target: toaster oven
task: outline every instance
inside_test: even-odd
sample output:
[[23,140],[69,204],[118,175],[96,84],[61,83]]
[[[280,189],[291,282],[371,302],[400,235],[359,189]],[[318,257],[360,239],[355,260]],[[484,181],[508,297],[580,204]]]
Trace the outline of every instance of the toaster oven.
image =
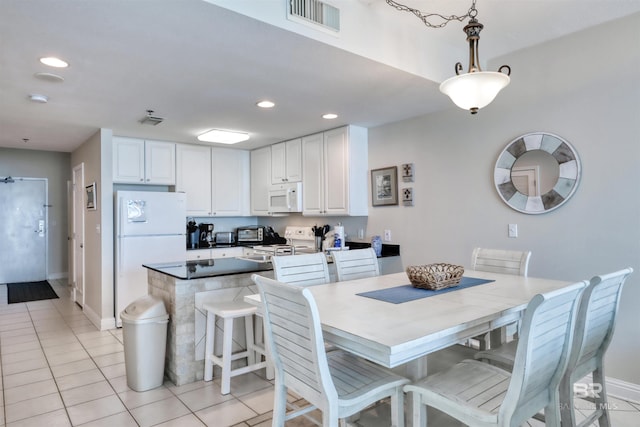
[[237,228],[236,233],[236,240],[237,244],[264,244],[267,234],[265,230],[266,226],[243,226]]
[[216,232],[215,235],[215,239],[216,245],[230,245],[235,243],[235,233],[231,232]]

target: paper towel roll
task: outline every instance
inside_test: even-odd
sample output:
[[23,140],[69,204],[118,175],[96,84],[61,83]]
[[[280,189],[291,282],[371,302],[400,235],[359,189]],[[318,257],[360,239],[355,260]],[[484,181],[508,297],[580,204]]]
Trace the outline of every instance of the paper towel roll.
[[340,238],[340,247],[343,248],[344,248],[345,244],[344,237],[344,227],[342,226],[335,226],[334,229],[334,236]]

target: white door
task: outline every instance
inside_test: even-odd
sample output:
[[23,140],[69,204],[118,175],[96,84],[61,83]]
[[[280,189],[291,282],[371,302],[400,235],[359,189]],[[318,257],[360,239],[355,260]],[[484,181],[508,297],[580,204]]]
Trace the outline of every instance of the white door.
[[0,283],[13,283],[41,281],[46,279],[47,264],[46,252],[47,208],[47,179],[1,177],[0,182],[0,239]]
[[251,194],[251,215],[268,215],[268,191],[271,181],[271,147],[267,146],[262,148],[251,151],[250,158],[251,167],[251,184],[250,188]]
[[210,216],[211,210],[211,148],[203,146],[184,144],[178,144],[176,154],[177,167],[176,176],[176,191],[186,192],[187,196],[187,214],[191,216]]
[[324,133],[324,157],[325,161],[324,168],[324,187],[325,213],[334,215],[339,214],[347,214],[349,210],[349,149],[348,132],[346,128],[340,128]]
[[73,218],[70,225],[73,251],[72,261],[73,263],[72,277],[73,283],[73,299],[79,306],[84,306],[84,264],[85,266],[84,237],[84,163],[73,168],[72,183],[73,190],[72,205]]
[[248,215],[249,199],[249,152],[242,150],[220,148],[214,147],[212,151],[212,214],[218,216],[241,216]]

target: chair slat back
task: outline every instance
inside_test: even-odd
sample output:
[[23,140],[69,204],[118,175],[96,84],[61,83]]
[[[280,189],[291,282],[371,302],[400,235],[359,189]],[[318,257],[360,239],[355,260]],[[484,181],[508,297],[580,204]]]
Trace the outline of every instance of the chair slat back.
[[500,412],[509,419],[521,419],[523,423],[529,416],[532,408],[536,410],[550,403],[551,391],[557,388],[567,366],[569,349],[572,338],[578,297],[588,282],[582,281],[558,290],[534,296],[528,305],[524,315],[511,381]]
[[632,273],[634,269],[628,268],[605,275],[597,276],[592,278],[581,299],[581,303],[577,318],[577,322],[572,351],[569,360],[569,369],[573,370],[595,358],[601,358],[606,351],[613,335],[620,297],[626,279]]
[[294,284],[283,283],[254,274],[252,278],[259,288],[264,308],[266,338],[271,352],[277,380],[296,393],[306,396],[314,395],[318,398],[329,396],[335,399],[337,394],[329,372],[317,307],[308,289]]
[[310,254],[278,256],[271,257],[271,261],[274,267],[275,279],[280,282],[294,284],[300,286],[308,286],[329,283],[330,279],[326,258],[322,252]]
[[517,251],[493,249],[481,248],[474,248],[472,256],[471,268],[475,270],[524,276],[528,276],[528,265],[531,254],[531,251]]
[[351,280],[362,278],[378,276],[380,274],[378,260],[375,251],[371,248],[343,251],[334,251],[332,255],[336,268],[338,281]]

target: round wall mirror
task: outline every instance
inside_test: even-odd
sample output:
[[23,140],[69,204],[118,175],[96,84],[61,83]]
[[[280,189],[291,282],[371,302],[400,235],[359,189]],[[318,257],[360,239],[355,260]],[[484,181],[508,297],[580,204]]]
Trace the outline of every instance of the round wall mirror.
[[539,132],[523,135],[510,142],[501,153],[496,164],[494,172],[494,181],[499,195],[509,206],[518,211],[529,214],[539,214],[548,212],[558,208],[570,198],[577,188],[580,177],[581,167],[576,151],[567,141],[553,134]]

